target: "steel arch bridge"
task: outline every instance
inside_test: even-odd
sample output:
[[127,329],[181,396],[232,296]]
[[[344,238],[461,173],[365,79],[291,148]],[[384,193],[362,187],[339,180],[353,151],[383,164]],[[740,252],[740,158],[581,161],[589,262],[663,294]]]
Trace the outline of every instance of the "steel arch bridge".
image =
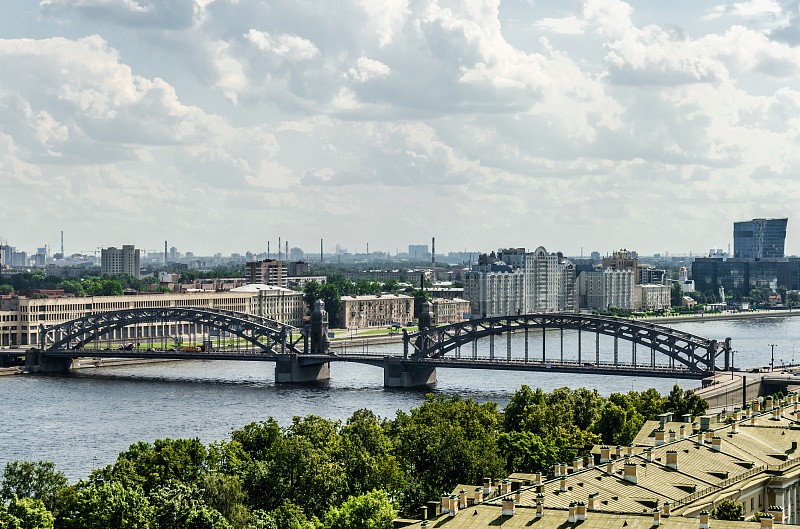
[[97,340],[112,331],[144,323],[174,323],[185,322],[197,324],[227,332],[245,340],[268,355],[288,354],[292,353],[301,354],[307,350],[305,337],[298,328],[268,319],[244,313],[217,309],[181,307],[169,308],[143,308],[106,312],[90,315],[50,327],[43,327],[40,336],[40,349],[46,353],[62,350],[80,351],[85,344]]
[[[597,315],[570,313],[541,313],[535,314],[497,317],[466,321],[440,327],[432,327],[413,333],[404,333],[404,357],[409,360],[441,359],[447,354],[481,338],[490,337],[490,353],[494,358],[494,337],[504,334],[508,337],[508,356],[510,361],[511,333],[525,332],[525,362],[529,361],[528,331],[532,329],[545,331],[556,329],[562,331],[562,350],[563,351],[563,329],[578,330],[578,362],[581,363],[581,336],[584,331],[596,334],[597,352],[599,358],[599,335],[614,337],[614,365],[618,364],[618,339],[646,347],[669,358],[672,366],[680,364],[693,373],[700,373],[731,369],[731,347],[730,338],[720,341],[701,337],[649,322]],[[545,345],[546,333],[543,332],[541,361],[547,361]],[[722,365],[717,365],[717,357],[723,356]]]

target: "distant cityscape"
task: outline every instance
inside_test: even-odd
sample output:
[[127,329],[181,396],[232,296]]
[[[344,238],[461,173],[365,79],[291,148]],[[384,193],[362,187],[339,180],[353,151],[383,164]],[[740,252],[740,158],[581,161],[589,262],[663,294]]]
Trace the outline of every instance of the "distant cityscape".
[[[274,252],[268,243],[266,251],[204,257],[164,244],[163,252],[145,251],[131,244],[100,249],[90,254],[64,252],[63,238],[59,253],[44,246],[31,255],[4,242],[0,248],[0,347],[35,344],[39,324],[58,324],[88,313],[132,307],[203,305],[250,313],[301,327],[308,312],[309,288],[336,281],[326,293],[333,327],[355,329],[405,325],[413,321],[427,301],[435,324],[452,323],[468,319],[548,312],[585,311],[624,316],[651,313],[744,310],[759,306],[783,307],[800,304],[800,257],[785,257],[787,218],[736,222],[733,227],[733,250],[710,249],[706,256],[641,256],[634,250],[622,248],[602,255],[596,250],[588,256],[569,256],[543,248],[510,247],[487,251],[435,253],[435,238],[429,244],[411,244],[404,253],[368,252],[354,255],[338,247],[333,254],[324,252],[323,240],[318,252],[307,252],[278,239]],[[117,284],[98,285],[97,278],[130,278]],[[201,332],[188,326],[171,329],[178,334]],[[91,303],[75,303],[75,297],[91,296]]]

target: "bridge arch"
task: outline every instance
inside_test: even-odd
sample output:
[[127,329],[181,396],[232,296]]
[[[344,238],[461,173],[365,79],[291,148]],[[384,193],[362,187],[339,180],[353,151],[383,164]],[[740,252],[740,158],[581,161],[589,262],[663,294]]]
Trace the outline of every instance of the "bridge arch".
[[307,349],[304,336],[299,329],[279,322],[244,313],[217,309],[185,307],[170,307],[166,308],[143,308],[104,312],[86,316],[53,326],[42,328],[40,334],[40,347],[43,351],[70,350],[80,350],[86,344],[98,339],[112,331],[141,323],[184,322],[198,324],[230,333],[247,341],[267,354],[304,353]]
[[[417,360],[443,358],[447,353],[482,338],[532,329],[544,330],[553,329],[567,329],[615,337],[615,364],[616,360],[616,340],[620,339],[647,347],[667,357],[690,371],[699,373],[730,369],[730,339],[720,342],[649,322],[589,314],[565,313],[541,313],[470,320],[440,327],[431,328],[404,335],[404,357]],[[723,354],[723,365],[717,365],[717,358]]]

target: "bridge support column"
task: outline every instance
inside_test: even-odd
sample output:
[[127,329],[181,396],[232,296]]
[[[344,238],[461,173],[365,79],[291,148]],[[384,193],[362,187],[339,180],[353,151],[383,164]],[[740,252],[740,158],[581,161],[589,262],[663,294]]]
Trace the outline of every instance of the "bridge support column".
[[436,368],[433,366],[428,366],[410,363],[404,363],[401,359],[395,358],[386,358],[384,361],[384,386],[406,388],[429,386],[435,384],[436,380]]
[[301,365],[297,354],[287,354],[285,355],[280,355],[276,363],[275,370],[275,379],[276,383],[313,383],[328,380],[330,379],[330,362]]
[[25,353],[25,370],[32,373],[48,373],[69,372],[72,365],[72,359],[59,357],[55,358],[51,358],[43,357],[42,353],[38,351],[30,351]]

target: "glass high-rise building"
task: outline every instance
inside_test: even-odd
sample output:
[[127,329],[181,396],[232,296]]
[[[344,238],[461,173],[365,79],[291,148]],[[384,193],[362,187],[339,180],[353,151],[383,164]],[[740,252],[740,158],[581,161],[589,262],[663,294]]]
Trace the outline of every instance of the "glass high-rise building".
[[787,218],[780,219],[757,219],[734,223],[734,258],[751,258],[762,259],[783,258],[786,234]]

